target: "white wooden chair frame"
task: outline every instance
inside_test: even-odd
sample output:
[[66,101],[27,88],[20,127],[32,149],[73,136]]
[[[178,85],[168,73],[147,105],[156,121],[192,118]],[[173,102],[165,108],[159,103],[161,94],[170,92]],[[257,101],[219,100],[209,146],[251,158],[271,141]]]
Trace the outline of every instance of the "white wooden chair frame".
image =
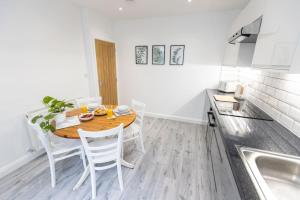
[[[55,163],[57,162],[71,157],[79,155],[81,157],[83,164],[84,168],[86,168],[86,164],[85,155],[83,147],[80,142],[81,141],[72,141],[68,139],[60,138],[60,143],[52,143],[50,140],[50,134],[54,134],[50,132],[47,133],[43,132],[43,131],[38,124],[32,124],[31,119],[28,119],[29,126],[30,126],[34,129],[37,134],[37,136],[41,142],[46,151],[48,158],[50,167],[51,177],[51,185],[53,188],[56,186],[56,182]],[[56,138],[57,136],[52,135]]]
[[90,97],[80,98],[75,100],[76,102],[77,107],[81,107],[81,106],[90,104],[91,103],[95,103],[101,105],[102,103],[102,97],[100,96],[98,97]]
[[[121,157],[123,137],[123,124],[121,124],[117,127],[109,130],[93,132],[87,131],[81,129],[77,129],[79,134],[86,154],[88,159],[89,165],[89,172],[91,175],[92,194],[92,198],[95,199],[96,197],[96,182],[95,171],[102,170],[111,169],[109,168],[117,167],[118,179],[120,186],[121,192],[123,189],[123,183],[121,166],[122,164],[122,157]],[[87,168],[79,181],[72,190],[75,190],[81,185],[88,175],[88,170]],[[103,144],[98,146],[92,145],[102,140],[104,141],[110,139],[113,141],[107,144]],[[97,167],[96,164],[104,164],[101,166]],[[92,139],[90,143],[88,139]]]
[[132,105],[131,105],[133,109],[137,114],[135,121],[129,127],[129,131],[131,131],[132,135],[133,136],[125,138],[123,142],[127,142],[139,139],[140,144],[142,152],[145,153],[145,150],[143,140],[143,135],[142,131],[143,127],[143,120],[146,106],[145,104],[140,102],[133,99],[132,101]]

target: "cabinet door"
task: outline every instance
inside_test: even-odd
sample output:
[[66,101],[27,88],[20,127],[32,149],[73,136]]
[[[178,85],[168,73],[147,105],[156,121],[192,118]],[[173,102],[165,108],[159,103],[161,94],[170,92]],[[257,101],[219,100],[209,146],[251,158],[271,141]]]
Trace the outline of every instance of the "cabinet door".
[[260,33],[257,40],[253,59],[252,64],[259,67],[276,68],[288,69],[291,65],[293,60],[293,56],[296,48],[299,37],[300,31],[300,27],[298,24],[298,20],[300,16],[299,12],[300,6],[300,1],[296,0],[267,0],[266,7],[263,14],[263,18]]
[[215,161],[215,165],[216,174],[215,172],[216,178],[218,195],[218,199],[223,200],[240,200],[240,197],[238,189],[235,182],[229,162],[226,153],[222,139],[218,128],[214,128],[214,138],[215,142],[211,143],[215,145],[214,149],[214,153],[213,160]]
[[212,155],[211,150],[212,152],[213,132],[213,128],[208,126],[207,132],[206,134],[207,152],[207,166],[209,178],[209,182],[208,184],[209,188],[210,200],[217,200],[217,190],[215,177],[215,173],[213,169],[214,168],[213,165]]

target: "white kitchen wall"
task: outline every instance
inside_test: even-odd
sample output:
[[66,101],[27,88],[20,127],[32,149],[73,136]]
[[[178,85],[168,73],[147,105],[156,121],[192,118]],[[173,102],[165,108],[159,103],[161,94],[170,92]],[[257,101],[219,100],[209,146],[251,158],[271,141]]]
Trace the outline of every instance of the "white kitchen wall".
[[43,96],[48,95],[66,99],[89,95],[87,78],[83,75],[87,73],[84,52],[84,46],[81,23],[80,9],[64,1],[54,0],[31,0],[23,1],[11,0],[9,1],[1,1],[0,6],[0,81],[0,89],[1,93],[0,104],[0,176],[14,167],[26,161],[30,154],[28,152],[30,145],[25,126],[25,113],[40,106],[40,102]]
[[[120,101],[123,104],[130,104],[131,99],[136,99],[146,103],[147,107],[147,113],[150,115],[203,123],[205,119],[205,89],[217,87],[219,80],[221,65],[226,37],[233,20],[238,13],[237,11],[225,11],[221,12],[201,13],[197,15],[187,16],[145,19],[117,22],[114,30],[117,41],[118,75],[118,81]],[[184,66],[169,66],[169,49],[171,44],[185,44],[185,61]],[[162,66],[151,65],[152,53],[152,45],[159,45],[157,44],[166,45],[166,64]],[[148,61],[149,65],[135,65],[135,45],[148,45],[149,50]]]
[[300,138],[300,74],[288,74],[281,71],[274,71],[245,68],[236,68],[224,67],[222,70],[222,76],[221,76],[223,80],[238,80],[247,85],[246,94],[247,92],[247,98],[256,105],[267,113],[273,118],[295,134]]
[[98,39],[107,41],[114,42],[113,33],[113,23],[115,22],[108,18],[103,16],[97,11],[90,9],[85,8],[81,8],[81,15],[83,30],[84,39],[85,47],[85,52],[88,70],[88,75],[90,94],[92,96],[98,96],[99,94],[98,78],[97,69],[96,57],[95,46],[95,39]]

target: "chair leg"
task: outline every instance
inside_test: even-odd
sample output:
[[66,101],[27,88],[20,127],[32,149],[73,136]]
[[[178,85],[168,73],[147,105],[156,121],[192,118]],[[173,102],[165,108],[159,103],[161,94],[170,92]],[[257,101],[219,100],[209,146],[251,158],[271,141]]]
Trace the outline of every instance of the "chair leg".
[[121,162],[120,160],[117,164],[117,167],[118,179],[121,191],[123,191],[124,188],[123,185],[122,171],[121,166]]
[[51,185],[53,189],[56,185],[56,179],[55,168],[55,164],[53,160],[52,163],[49,159],[50,166],[51,180]]
[[80,152],[81,150],[81,157],[83,164],[84,170],[86,167],[86,162],[85,155],[83,147],[82,146]]
[[143,136],[141,130],[139,133],[139,136],[141,147],[142,152],[145,153],[145,150],[143,140]]
[[96,197],[96,181],[95,172],[95,168],[94,170],[91,166],[90,170],[91,176],[92,192],[92,199],[95,199]]

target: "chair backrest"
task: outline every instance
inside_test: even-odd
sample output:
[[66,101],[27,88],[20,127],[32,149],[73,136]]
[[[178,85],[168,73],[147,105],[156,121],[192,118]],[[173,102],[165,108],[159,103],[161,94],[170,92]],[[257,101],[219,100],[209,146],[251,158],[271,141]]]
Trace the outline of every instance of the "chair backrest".
[[[109,130],[101,131],[93,132],[95,131],[85,131],[81,129],[77,129],[79,134],[86,154],[90,164],[107,163],[107,162],[116,161],[120,161],[121,157],[121,152],[123,140],[123,124],[121,124],[117,127]],[[89,138],[91,138],[91,142],[88,141]],[[105,142],[105,140],[109,141],[110,142]],[[103,142],[101,142],[101,139],[103,139]]]
[[41,141],[42,145],[45,149],[48,155],[52,155],[52,150],[50,138],[49,134],[51,133],[45,133],[41,128],[38,122],[34,124],[31,121],[32,118],[28,118],[28,122],[29,126],[33,129],[37,136],[40,141]]
[[77,99],[76,100],[77,107],[82,107],[80,106],[87,105],[93,103],[101,105],[102,103],[102,97],[100,96],[98,97],[89,97]]
[[145,112],[146,104],[143,103],[133,99],[131,103],[133,105],[131,105],[133,109],[137,114],[136,119],[134,123],[141,127],[142,129],[143,124],[143,120]]

